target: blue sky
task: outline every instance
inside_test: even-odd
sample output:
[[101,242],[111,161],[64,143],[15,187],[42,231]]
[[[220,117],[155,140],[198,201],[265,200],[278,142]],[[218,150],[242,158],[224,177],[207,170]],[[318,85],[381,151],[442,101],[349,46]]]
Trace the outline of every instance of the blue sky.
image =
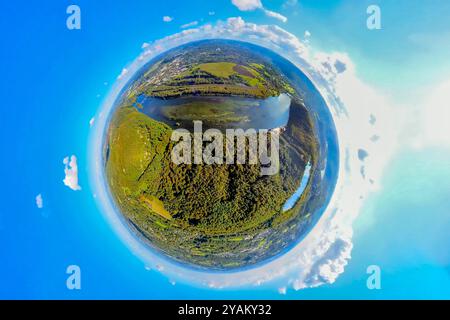
[[[419,148],[401,144],[381,176],[381,188],[367,199],[354,225],[353,252],[346,270],[334,284],[298,291],[289,288],[285,296],[269,285],[256,288],[212,290],[179,283],[174,286],[157,271],[147,271],[140,260],[132,254],[114,233],[97,208],[89,185],[87,145],[90,131],[89,122],[124,66],[139,55],[142,44],[181,31],[180,26],[195,21],[201,24],[238,16],[258,24],[277,24],[301,38],[307,29],[311,34],[311,47],[318,51],[343,52],[351,57],[359,77],[394,101],[403,113],[422,113],[434,88],[450,78],[450,21],[450,3],[446,1],[263,1],[264,7],[288,17],[286,23],[266,16],[262,10],[241,11],[228,0],[208,1],[77,1],[82,11],[82,30],[70,31],[65,27],[67,1],[31,1],[24,7],[12,2],[2,3],[0,24],[4,45],[1,54],[3,76],[1,82],[2,96],[0,138],[4,151],[0,164],[2,208],[0,216],[0,254],[3,258],[0,268],[0,298],[275,298],[300,299],[321,298],[450,298],[449,213],[450,170],[448,164],[450,145],[441,141]],[[75,192],[64,186],[63,158],[72,154],[78,156],[80,191]],[[70,264],[80,265],[82,272],[82,291],[70,291],[65,288],[66,268]],[[367,5],[377,3],[382,11],[382,30],[370,31],[365,27]],[[380,265],[382,272],[382,290],[368,290],[366,268],[372,264]],[[35,196],[41,192],[45,208],[36,209]],[[402,137],[417,134],[412,126],[405,126]],[[166,15],[174,18],[171,22],[162,22]],[[450,136],[447,128],[441,132]]]

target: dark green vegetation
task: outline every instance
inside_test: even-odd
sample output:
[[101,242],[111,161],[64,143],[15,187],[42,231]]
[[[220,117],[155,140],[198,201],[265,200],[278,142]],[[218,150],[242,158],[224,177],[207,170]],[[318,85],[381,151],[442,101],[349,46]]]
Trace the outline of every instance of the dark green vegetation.
[[[290,210],[283,211],[282,206],[300,185],[307,163],[315,164],[318,156],[317,140],[314,134],[313,122],[307,110],[287,80],[276,67],[256,54],[252,54],[238,45],[213,42],[191,47],[184,51],[176,50],[148,66],[130,85],[119,102],[110,123],[106,145],[106,171],[110,190],[119,208],[134,230],[152,247],[179,261],[199,266],[220,269],[236,268],[253,264],[274,256],[295,240],[291,235],[310,214],[301,209],[310,195],[311,183],[307,186],[301,197]],[[278,174],[267,176],[260,176],[260,164],[228,165],[175,165],[171,160],[171,151],[175,144],[170,139],[174,127],[141,113],[137,98],[142,95],[166,99],[177,96],[194,94],[203,95],[243,95],[247,97],[259,98],[288,93],[294,98],[289,111],[289,122],[280,137],[280,170]],[[220,105],[184,105],[180,107],[168,107],[162,111],[172,120],[206,120],[210,123],[240,122],[246,119],[232,117],[234,105],[225,103]]]

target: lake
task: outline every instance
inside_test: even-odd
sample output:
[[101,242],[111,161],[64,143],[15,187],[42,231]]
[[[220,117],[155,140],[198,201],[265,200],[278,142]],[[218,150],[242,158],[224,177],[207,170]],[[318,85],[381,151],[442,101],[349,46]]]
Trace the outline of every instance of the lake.
[[192,130],[194,120],[203,120],[204,127],[222,129],[226,128],[257,129],[269,129],[286,126],[289,119],[289,111],[291,103],[291,98],[286,94],[281,94],[280,96],[263,99],[259,99],[231,96],[233,97],[211,96],[192,96],[166,100],[162,99],[154,98],[143,95],[139,96],[135,105],[138,110],[143,113],[154,119],[165,123],[174,128],[179,127]]

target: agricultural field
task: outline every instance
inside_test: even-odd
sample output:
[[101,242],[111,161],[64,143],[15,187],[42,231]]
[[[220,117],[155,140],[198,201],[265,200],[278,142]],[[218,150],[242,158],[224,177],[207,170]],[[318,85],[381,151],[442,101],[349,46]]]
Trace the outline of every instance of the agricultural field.
[[[192,48],[185,49],[182,53],[175,51],[170,55],[155,62],[143,75],[131,89],[127,96],[134,97],[137,92],[144,93],[149,97],[172,98],[190,95],[231,95],[262,98],[281,95],[284,91],[295,95],[295,91],[286,79],[275,69],[253,54],[246,54],[246,51],[238,52],[231,45],[216,52],[217,47],[211,52],[199,52]],[[232,58],[238,61],[228,61]]]

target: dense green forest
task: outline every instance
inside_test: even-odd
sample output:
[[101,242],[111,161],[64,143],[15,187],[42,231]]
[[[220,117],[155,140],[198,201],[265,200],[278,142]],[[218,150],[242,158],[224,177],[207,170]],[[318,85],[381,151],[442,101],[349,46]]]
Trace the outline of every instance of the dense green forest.
[[[310,124],[306,123],[302,126],[292,125],[280,138],[280,172],[272,176],[260,176],[260,164],[226,165],[189,165],[185,164],[175,165],[171,160],[171,152],[174,145],[170,138],[172,130],[168,125],[154,120],[139,112],[132,106],[123,106],[116,111],[109,132],[108,157],[106,167],[110,187],[121,210],[133,226],[141,232],[151,243],[171,256],[184,258],[206,266],[225,263],[226,258],[216,254],[221,252],[246,251],[251,242],[242,241],[256,236],[265,230],[277,226],[281,226],[294,216],[295,208],[283,213],[281,207],[290,196],[299,186],[306,164],[316,152]],[[301,117],[308,115],[298,106],[292,117]],[[270,242],[263,245],[271,246]]]

